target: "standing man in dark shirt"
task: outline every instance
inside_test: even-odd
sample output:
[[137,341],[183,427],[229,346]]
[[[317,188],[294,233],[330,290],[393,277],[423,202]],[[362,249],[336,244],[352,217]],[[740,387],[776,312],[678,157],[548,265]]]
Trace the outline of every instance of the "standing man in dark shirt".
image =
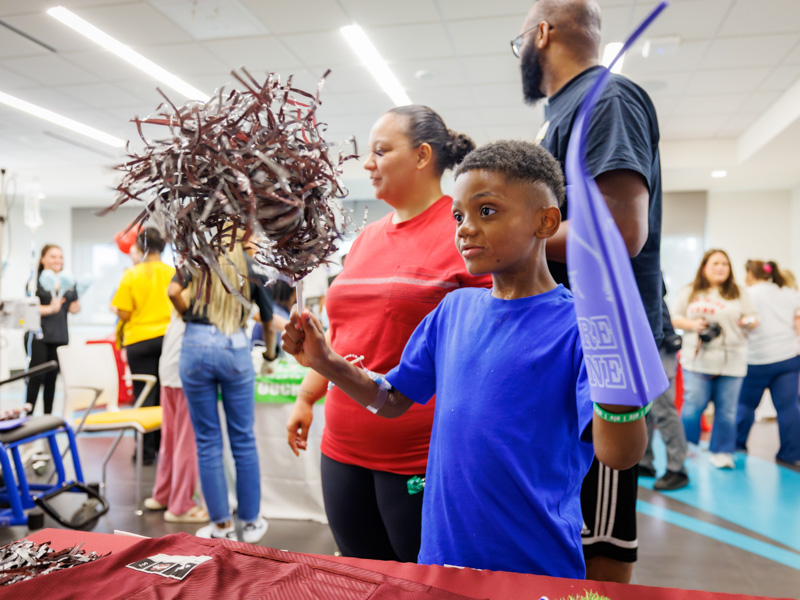
[[[634,273],[655,340],[659,345],[663,337],[661,318],[661,277],[660,273],[661,189],[658,124],[653,104],[644,90],[624,77],[613,75],[592,115],[587,135],[586,164],[605,199],[630,255]],[[564,165],[573,123],[582,101],[602,69],[598,64],[601,34],[600,9],[593,0],[540,0],[533,5],[518,37],[512,41],[512,48],[521,61],[524,97],[531,104],[547,97],[546,121],[536,138]],[[637,555],[638,545],[635,508],[637,493],[636,468],[625,471],[614,471],[595,460],[582,486],[582,508],[586,526],[582,534],[588,579],[629,582]],[[548,240],[547,253],[551,272],[557,282],[568,285],[568,268],[566,264],[567,206],[565,202],[562,208],[562,225],[556,236]]]

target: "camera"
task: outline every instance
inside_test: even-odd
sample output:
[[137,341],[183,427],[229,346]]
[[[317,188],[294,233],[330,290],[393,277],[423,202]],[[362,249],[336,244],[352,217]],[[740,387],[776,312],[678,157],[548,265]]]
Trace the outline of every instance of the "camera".
[[710,342],[721,334],[721,328],[720,323],[712,322],[708,324],[707,328],[699,332],[698,333],[700,339],[704,342]]

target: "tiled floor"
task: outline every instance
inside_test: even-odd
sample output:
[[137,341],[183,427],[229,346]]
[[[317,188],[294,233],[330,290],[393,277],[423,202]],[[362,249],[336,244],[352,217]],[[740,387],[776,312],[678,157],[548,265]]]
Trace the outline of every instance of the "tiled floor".
[[[708,464],[706,452],[698,449],[688,462],[692,482],[689,488],[678,492],[660,493],[652,490],[652,480],[641,479],[639,519],[640,557],[634,571],[633,583],[648,585],[800,599],[800,472],[776,466],[772,460],[777,446],[777,425],[773,422],[756,424],[751,442],[752,456],[737,455],[737,470],[730,472],[718,472]],[[133,439],[127,437],[112,459],[107,496],[111,507],[109,513],[101,519],[93,531],[106,532],[121,530],[149,536],[159,536],[180,531],[193,533],[199,526],[164,523],[160,513],[149,512],[137,517],[134,504],[134,470],[131,461]],[[308,521],[271,520],[269,530],[261,544],[292,551],[331,554],[337,549],[327,526]],[[99,480],[99,464],[110,438],[86,438],[79,445],[87,480]],[[28,532],[22,527],[0,529],[0,544],[22,537]],[[155,467],[144,467],[145,490],[149,492],[155,473]],[[47,517],[45,526],[56,527],[55,523]],[[657,454],[656,468],[662,466]]]

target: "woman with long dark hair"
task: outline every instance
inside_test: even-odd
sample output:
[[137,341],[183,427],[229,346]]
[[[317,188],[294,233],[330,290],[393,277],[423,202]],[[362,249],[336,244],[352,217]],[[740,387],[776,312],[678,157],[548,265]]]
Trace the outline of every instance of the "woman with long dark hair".
[[[74,281],[63,272],[63,254],[59,245],[47,244],[42,248],[37,272],[36,289],[35,295],[40,299],[40,309],[42,338],[31,332],[26,332],[24,339],[27,353],[30,359],[29,366],[31,368],[52,360],[57,361],[57,348],[69,343],[68,328],[68,314],[74,314],[80,311],[80,305]],[[29,377],[26,394],[26,402],[31,405],[31,412],[34,408],[43,383],[43,407],[45,415],[52,413],[58,371],[54,370],[39,376]]]
[[800,466],[800,406],[797,383],[800,376],[800,358],[797,354],[797,339],[800,334],[800,298],[795,290],[787,286],[781,271],[775,261],[748,260],[746,264],[746,284],[760,319],[760,325],[749,337],[747,373],[742,386],[737,412],[737,449],[746,450],[748,436],[754,420],[755,413],[765,390],[769,389],[776,410],[781,444],[777,456],[778,461]]
[[735,469],[733,454],[736,440],[736,413],[739,394],[743,379],[747,371],[747,341],[745,333],[758,325],[758,319],[748,293],[736,284],[727,253],[719,249],[711,249],[705,253],[692,284],[681,291],[672,308],[672,322],[674,327],[684,331],[681,361],[684,377],[684,401],[682,414],[687,440],[695,444],[699,443],[701,416],[709,402],[713,402],[715,410],[710,446],[710,461],[717,468]]
[[[451,211],[452,199],[442,193],[441,181],[444,170],[455,166],[475,147],[471,138],[448,129],[438,114],[427,106],[411,105],[392,109],[379,118],[372,129],[365,169],[369,172],[376,198],[386,202],[394,211],[363,230],[355,240],[344,267],[327,292],[326,308],[330,323],[329,338],[334,351],[375,372],[386,372],[398,363],[404,347],[415,328],[449,291],[462,287],[491,286],[490,278],[469,276],[454,243],[456,224]],[[435,403],[415,406],[400,418],[390,420],[377,418],[335,387],[326,393],[328,381],[311,370],[302,383],[293,412],[287,424],[289,445],[296,454],[306,446],[314,402],[326,395],[321,470],[325,508],[335,540],[343,556],[415,562],[419,551],[423,492],[421,484],[425,476]]]

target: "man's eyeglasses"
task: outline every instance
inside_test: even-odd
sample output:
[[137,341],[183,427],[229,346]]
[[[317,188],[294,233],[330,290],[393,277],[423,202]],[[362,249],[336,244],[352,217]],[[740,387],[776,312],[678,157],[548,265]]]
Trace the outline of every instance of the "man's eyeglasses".
[[[541,23],[531,27],[524,31],[514,39],[510,41],[511,48],[514,55],[518,58],[520,57],[521,47],[523,43],[524,36],[525,36],[530,32],[538,28]],[[548,24],[548,30],[554,29],[553,25]]]

